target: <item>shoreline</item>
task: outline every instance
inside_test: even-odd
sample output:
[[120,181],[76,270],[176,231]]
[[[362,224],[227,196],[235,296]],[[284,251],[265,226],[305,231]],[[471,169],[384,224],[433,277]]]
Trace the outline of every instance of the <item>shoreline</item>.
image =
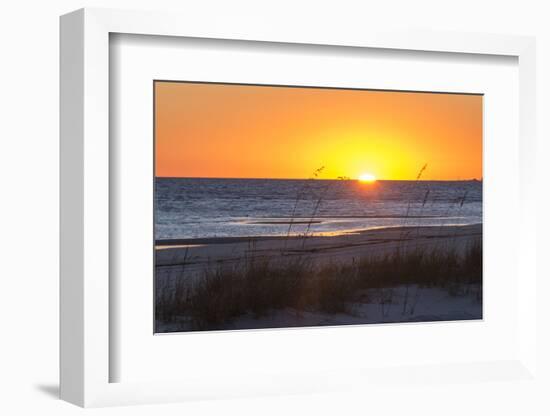
[[[250,236],[218,237],[203,237],[189,238],[161,239],[155,240],[155,248],[163,247],[169,248],[173,246],[198,245],[223,244],[228,244],[248,242],[255,242],[273,240],[280,240],[320,238],[331,238],[343,236],[360,235],[383,230],[396,230],[403,231],[427,229],[451,229],[467,227],[477,227],[482,228],[482,223],[475,223],[473,224],[440,225],[404,226],[399,225],[391,226],[380,226],[356,230],[349,230],[319,233],[313,234],[305,237],[297,234],[291,234],[290,236],[282,235]],[[299,224],[297,221],[292,224]]]
[[365,257],[379,257],[394,253],[398,250],[408,252],[416,250],[433,251],[455,251],[460,254],[474,241],[482,239],[482,224],[435,227],[433,226],[386,227],[332,236],[306,236],[229,237],[169,240],[170,244],[155,248],[155,267],[157,280],[170,280],[184,270],[186,277],[195,276],[213,265],[236,265],[244,259],[259,258],[275,262],[288,262],[290,258],[305,257],[315,265],[322,266],[329,264],[343,264],[356,261]]

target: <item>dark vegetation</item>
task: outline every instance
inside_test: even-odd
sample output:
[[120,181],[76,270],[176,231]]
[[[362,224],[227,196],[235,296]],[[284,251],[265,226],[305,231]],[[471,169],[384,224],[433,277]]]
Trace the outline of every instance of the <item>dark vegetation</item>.
[[[296,256],[277,261],[266,258],[245,258],[235,265],[213,265],[205,270],[202,276],[194,279],[182,277],[175,279],[176,289],[162,291],[156,305],[156,319],[169,324],[185,318],[187,329],[206,330],[226,328],[234,319],[249,313],[257,318],[267,315],[273,311],[289,308],[299,311],[335,313],[351,313],[350,305],[379,292],[384,294],[379,301],[384,315],[384,304],[392,303],[392,288],[400,286],[421,288],[442,287],[452,296],[466,295],[475,287],[480,301],[482,273],[482,250],[481,241],[476,241],[459,254],[456,250],[411,251],[397,250],[392,255],[364,258],[347,265],[329,264],[322,267],[315,266],[306,257]],[[414,298],[404,300],[403,315],[414,312]]]

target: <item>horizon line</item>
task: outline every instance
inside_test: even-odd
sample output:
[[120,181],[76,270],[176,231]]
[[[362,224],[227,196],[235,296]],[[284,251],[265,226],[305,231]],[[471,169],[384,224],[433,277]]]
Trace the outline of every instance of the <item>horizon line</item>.
[[[154,175],[155,179],[225,179],[248,180],[305,180],[328,181],[354,181],[361,182],[361,180],[357,178],[285,178],[257,177],[238,177],[194,176],[162,176]],[[400,181],[423,182],[470,182],[475,181],[482,182],[484,178],[456,179],[381,179],[377,178],[372,182],[385,181]]]

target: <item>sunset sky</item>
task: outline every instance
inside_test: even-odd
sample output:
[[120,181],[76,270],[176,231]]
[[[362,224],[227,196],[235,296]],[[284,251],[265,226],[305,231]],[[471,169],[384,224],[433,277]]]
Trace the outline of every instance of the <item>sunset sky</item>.
[[155,115],[156,177],[309,178],[319,166],[326,166],[320,179],[334,179],[342,175],[353,179],[368,174],[380,179],[413,180],[423,165],[429,164],[421,179],[446,180],[482,178],[482,95],[411,93],[380,91],[186,83],[172,82],[155,82]]

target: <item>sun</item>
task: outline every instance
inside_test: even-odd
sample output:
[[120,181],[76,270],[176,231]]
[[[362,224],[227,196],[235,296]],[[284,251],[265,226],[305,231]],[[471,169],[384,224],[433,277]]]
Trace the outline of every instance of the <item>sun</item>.
[[373,174],[369,173],[363,173],[359,175],[358,180],[361,182],[372,182],[376,181],[376,177]]

